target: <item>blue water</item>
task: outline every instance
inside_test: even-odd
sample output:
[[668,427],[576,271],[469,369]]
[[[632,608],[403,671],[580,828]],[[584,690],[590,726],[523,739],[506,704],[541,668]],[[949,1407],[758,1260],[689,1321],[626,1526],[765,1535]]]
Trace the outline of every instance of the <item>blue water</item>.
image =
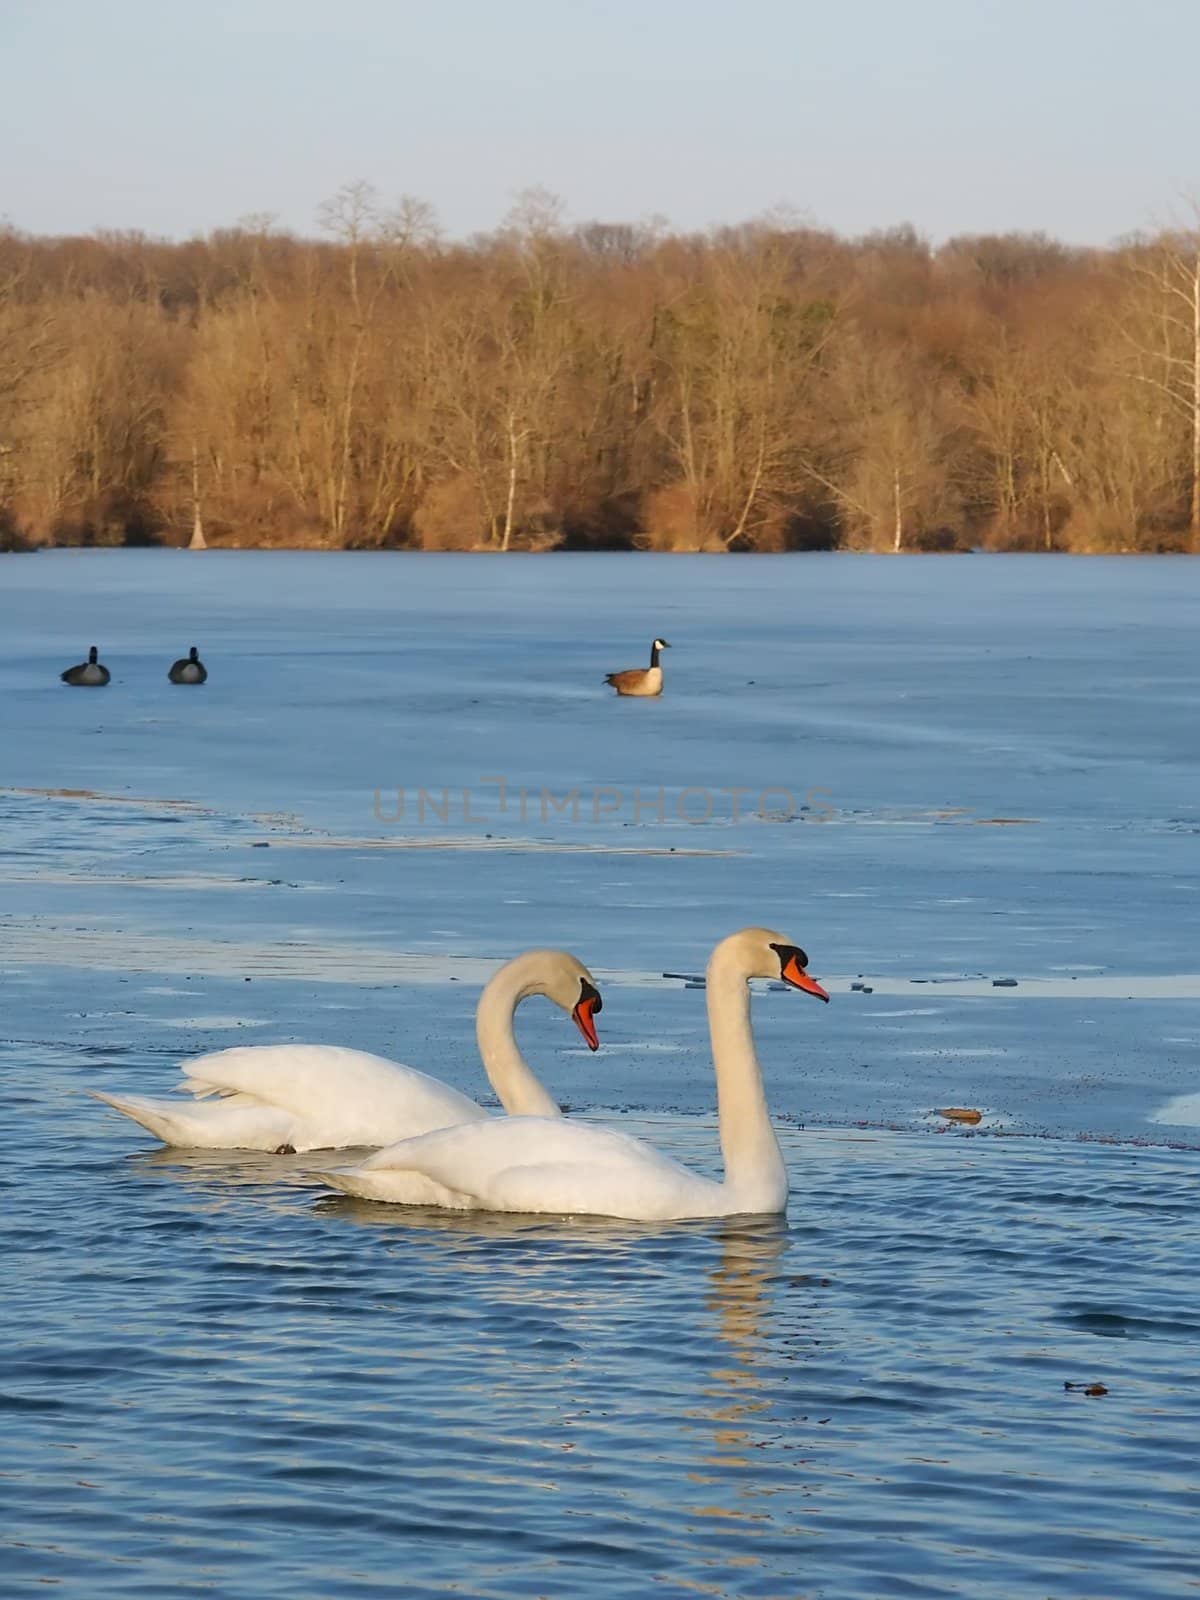
[[[0,1592],[138,1596],[567,1595],[1166,1597],[1195,1593],[1200,1116],[1198,563],[1170,560],[356,556],[95,552],[0,561],[0,1192],[6,1336],[0,1344]],[[755,1003],[755,1031],[793,1182],[787,1220],[659,1227],[409,1214],[328,1197],[306,1159],[167,1152],[83,1093],[88,1087],[166,1089],[181,1056],[233,1042],[335,1040],[404,1057],[479,1095],[471,1007],[486,972],[521,947],[560,943],[589,963],[605,991],[601,1055],[589,1057],[550,1007],[522,1009],[525,1051],[574,1114],[635,1129],[711,1173],[718,1162],[702,995],[669,974],[699,973],[716,938],[753,920],[802,942],[833,1004],[767,991]],[[602,674],[641,662],[656,632],[673,642],[661,701],[615,701]],[[107,692],[66,691],[55,676],[95,641],[115,674]],[[194,642],[212,670],[204,691],[170,688],[165,667]],[[936,1116],[948,1104],[981,1110],[975,1132]]]

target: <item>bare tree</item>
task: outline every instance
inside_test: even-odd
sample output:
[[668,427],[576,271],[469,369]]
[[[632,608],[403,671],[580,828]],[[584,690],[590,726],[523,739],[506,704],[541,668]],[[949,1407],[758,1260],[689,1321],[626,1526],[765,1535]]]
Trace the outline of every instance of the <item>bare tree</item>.
[[1127,349],[1126,371],[1134,381],[1152,388],[1166,407],[1183,421],[1188,439],[1187,493],[1188,523],[1193,543],[1200,546],[1200,208],[1193,203],[1194,227],[1163,232],[1147,246],[1133,249],[1128,266],[1133,286],[1122,323]]
[[793,269],[785,242],[764,228],[716,245],[705,254],[703,275],[662,311],[662,364],[668,398],[660,414],[664,438],[694,518],[694,542],[728,547],[757,542],[781,509],[799,496],[804,477],[799,448],[810,376],[825,353],[836,324],[836,305]]
[[826,440],[827,468],[808,462],[808,470],[832,495],[853,542],[899,553],[954,522],[957,510],[955,485],[948,467],[951,424],[937,398],[938,387],[912,354],[881,346],[859,334],[843,337],[829,375],[827,424],[832,423],[832,436]]
[[510,550],[580,542],[740,550],[836,540],[892,550],[953,541],[1068,549],[1200,548],[1200,213],[1190,225],[1108,250],[1071,250],[1034,235],[958,239],[936,251],[910,227],[842,240],[785,213],[700,235],[670,232],[661,222],[569,225],[562,200],[542,190],[522,191],[500,229],[460,244],[443,240],[427,203],[350,183],[322,207],[317,239],[293,238],[266,213],[177,245],[128,232],[39,241],[0,226],[0,526],[39,539],[119,539],[196,530],[210,543],[437,544]]

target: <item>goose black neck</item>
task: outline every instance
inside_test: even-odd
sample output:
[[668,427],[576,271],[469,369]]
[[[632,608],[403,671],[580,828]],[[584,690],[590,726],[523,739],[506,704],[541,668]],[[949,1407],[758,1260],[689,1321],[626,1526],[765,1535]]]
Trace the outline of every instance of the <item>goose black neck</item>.
[[659,666],[660,649],[656,642],[651,649],[650,666],[652,669]]

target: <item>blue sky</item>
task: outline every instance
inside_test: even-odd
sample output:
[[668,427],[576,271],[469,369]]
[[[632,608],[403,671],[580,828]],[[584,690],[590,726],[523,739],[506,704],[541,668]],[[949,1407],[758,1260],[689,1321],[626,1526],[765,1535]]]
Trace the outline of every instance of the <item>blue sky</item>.
[[564,196],[571,219],[632,220],[659,212],[681,229],[743,219],[785,203],[813,221],[853,233],[907,221],[937,240],[957,232],[1039,229],[1092,244],[1169,219],[1200,185],[1200,2],[1184,0],[660,0],[155,0],[0,0],[0,217],[35,233],[128,227],[178,237],[228,224],[247,212],[274,212],[284,227],[313,232],[316,206],[346,180],[365,177],[389,197],[404,191],[431,200],[452,236],[495,226],[520,188],[538,183]]

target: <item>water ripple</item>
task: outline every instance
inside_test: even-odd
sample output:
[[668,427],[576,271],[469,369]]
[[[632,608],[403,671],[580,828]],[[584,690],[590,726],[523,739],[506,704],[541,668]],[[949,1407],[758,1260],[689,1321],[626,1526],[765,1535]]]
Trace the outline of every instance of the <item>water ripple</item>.
[[[1200,1403],[1191,1381],[1200,1329],[1189,1294],[1197,1157],[1189,1152],[784,1129],[795,1184],[788,1223],[750,1220],[675,1226],[410,1213],[324,1195],[306,1158],[146,1151],[122,1125],[68,1115],[76,1066],[46,1049],[36,1097],[7,1080],[26,1129],[7,1170],[0,1248],[23,1314],[0,1349],[6,1518],[0,1557],[13,1592],[54,1584],[96,1597],[246,1593],[275,1598],[425,1594],[798,1596],[1165,1597],[1194,1592],[1194,1450]],[[684,1158],[712,1162],[712,1119],[655,1118],[648,1130]],[[1063,1386],[1103,1382],[1099,1399]]]

